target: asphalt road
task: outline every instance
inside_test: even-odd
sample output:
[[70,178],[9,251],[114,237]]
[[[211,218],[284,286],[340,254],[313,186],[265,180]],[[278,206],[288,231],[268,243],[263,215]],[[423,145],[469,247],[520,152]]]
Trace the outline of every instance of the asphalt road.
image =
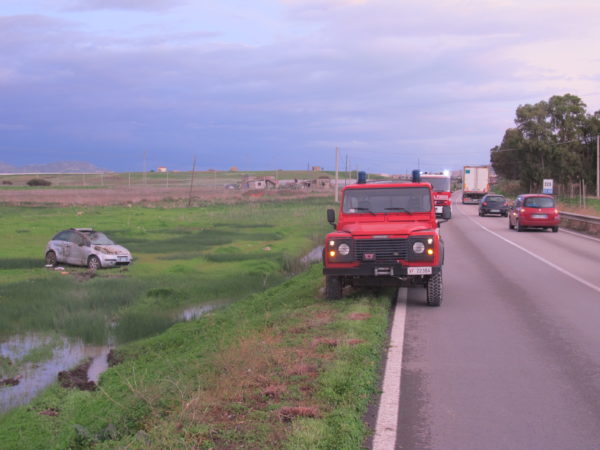
[[600,449],[600,240],[587,238],[561,230],[557,233],[536,231],[518,232],[508,229],[508,218],[477,216],[477,206],[455,204],[453,219],[441,226],[446,248],[446,261],[444,269],[444,299],[441,308],[426,307],[423,289],[410,289],[405,297],[406,309],[400,401],[396,449]]

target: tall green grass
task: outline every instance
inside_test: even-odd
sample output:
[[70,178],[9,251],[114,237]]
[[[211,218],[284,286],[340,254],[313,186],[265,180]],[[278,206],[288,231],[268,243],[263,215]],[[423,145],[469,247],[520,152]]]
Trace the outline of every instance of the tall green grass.
[[[385,341],[389,298],[357,297],[333,303],[319,300],[317,293],[322,281],[319,265],[314,265],[310,270],[263,293],[251,296],[193,322],[177,324],[161,335],[131,343],[121,348],[120,353],[123,363],[110,369],[102,377],[99,392],[82,392],[53,387],[26,407],[20,407],[0,417],[0,441],[8,448],[211,448],[361,448],[368,431],[361,419],[376,388],[380,355]],[[259,342],[265,336],[273,336],[279,355],[294,351],[300,346],[311,348],[311,341],[318,336],[336,336],[341,344],[322,351],[329,353],[321,359],[319,376],[309,386],[287,376],[284,366],[279,372],[280,380],[288,380],[289,388],[280,398],[265,402],[249,394],[244,398],[223,397],[219,406],[231,416],[245,414],[248,421],[238,430],[235,423],[204,423],[190,420],[189,407],[205,410],[208,405],[193,405],[190,401],[206,390],[214,389],[209,380],[230,375],[219,367],[220,355],[243,341]],[[294,406],[301,395],[297,386],[307,386],[311,403],[321,410],[320,418],[298,418],[286,425],[277,418],[277,410],[283,406]],[[160,300],[179,295],[177,289],[153,290],[149,296]],[[314,322],[315,314],[321,312],[331,317],[331,321]],[[358,321],[349,319],[351,313],[365,314],[366,319]],[[59,411],[59,417],[50,417],[39,413],[50,410]],[[239,372],[239,368],[224,361],[226,368]],[[343,344],[350,339],[357,340],[355,345]]]
[[[77,207],[69,208],[0,206],[0,233],[6,238],[0,241],[0,323],[0,340],[13,335],[34,331],[54,331],[67,336],[80,338],[89,343],[103,344],[112,333],[120,343],[160,333],[174,323],[183,307],[205,303],[236,300],[279,283],[298,270],[297,260],[313,246],[314,236],[323,234],[327,228],[324,211],[329,205],[324,199],[307,199],[300,201],[279,201],[182,209],[150,207]],[[44,249],[49,239],[59,231],[73,227],[91,227],[104,231],[114,240],[130,249],[136,259],[129,268],[100,270],[91,279],[83,268],[66,267],[67,275],[43,268]],[[177,295],[157,296],[151,294],[161,289],[172,290]]]

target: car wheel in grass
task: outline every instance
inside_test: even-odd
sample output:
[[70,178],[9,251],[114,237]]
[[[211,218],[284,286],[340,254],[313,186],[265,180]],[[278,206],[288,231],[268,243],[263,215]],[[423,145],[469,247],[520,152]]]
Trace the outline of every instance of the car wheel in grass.
[[46,265],[52,266],[53,267],[57,264],[57,260],[56,253],[53,251],[48,251],[46,254],[45,259]]
[[326,276],[326,284],[325,291],[326,299],[331,300],[336,300],[342,298],[342,286],[341,277],[335,276]]
[[101,264],[100,261],[97,257],[92,255],[92,256],[89,257],[88,262],[88,268],[92,270],[96,270],[101,268]]
[[440,272],[431,276],[428,281],[426,286],[427,292],[427,305],[437,307],[441,305],[442,299],[442,272]]

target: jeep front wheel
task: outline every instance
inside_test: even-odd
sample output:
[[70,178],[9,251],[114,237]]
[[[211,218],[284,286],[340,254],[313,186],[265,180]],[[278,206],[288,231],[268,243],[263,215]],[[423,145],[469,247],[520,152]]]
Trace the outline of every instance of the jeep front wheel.
[[428,281],[426,286],[427,292],[427,305],[436,307],[440,306],[442,301],[442,272],[440,271],[430,277]]
[[325,285],[326,283],[325,289],[325,293],[326,299],[331,300],[336,300],[342,298],[342,286],[341,277],[337,276],[326,276]]

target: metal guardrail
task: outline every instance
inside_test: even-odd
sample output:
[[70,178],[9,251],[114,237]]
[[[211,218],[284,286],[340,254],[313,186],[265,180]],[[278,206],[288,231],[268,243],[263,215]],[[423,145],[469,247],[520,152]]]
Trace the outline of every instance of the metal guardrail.
[[600,236],[600,217],[584,215],[560,211],[561,219],[561,226],[587,234],[594,236]]
[[587,223],[598,224],[600,224],[600,217],[596,216],[591,216],[572,213],[568,212],[560,211],[560,215],[568,219],[575,220]]

